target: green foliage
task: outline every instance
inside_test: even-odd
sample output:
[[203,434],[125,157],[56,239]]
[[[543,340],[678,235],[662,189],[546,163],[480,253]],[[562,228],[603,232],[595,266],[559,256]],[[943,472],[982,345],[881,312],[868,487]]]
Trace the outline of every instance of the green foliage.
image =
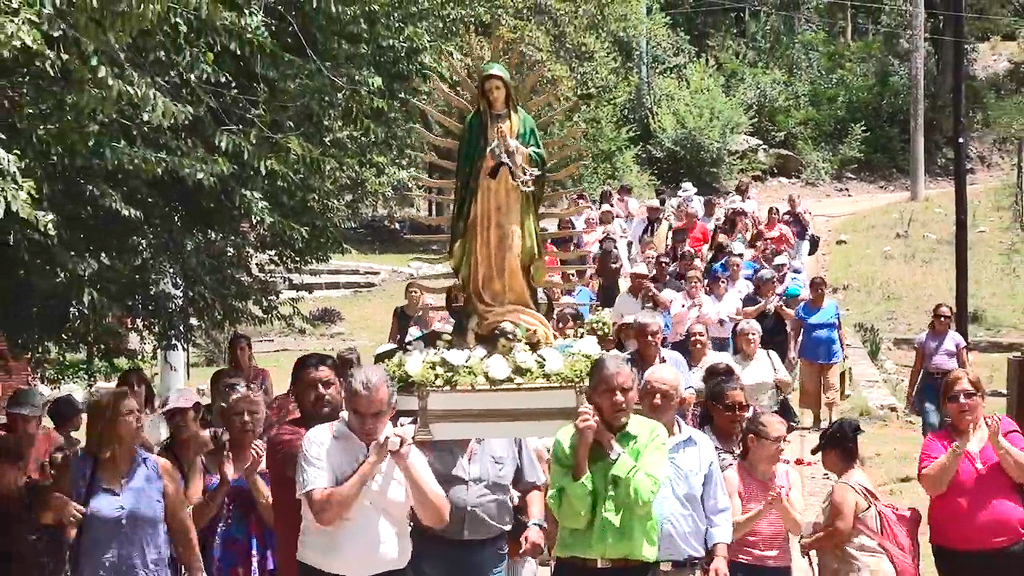
[[126,14],[110,1],[41,8],[15,2],[0,8],[0,73],[5,78],[4,119],[0,135],[0,265],[6,272],[0,280],[0,331],[24,348],[77,348],[81,342],[97,343],[99,356],[114,355],[127,330],[190,338],[198,327],[256,325],[279,317],[276,274],[323,260],[340,249],[339,230],[375,211],[406,172],[401,159],[412,146],[407,128],[414,118],[403,108],[432,64],[426,27],[435,25],[436,9],[411,0],[334,3],[330,11],[305,2],[219,4],[204,11],[164,2]]
[[861,322],[857,322],[853,326],[865,347],[868,355],[872,362],[877,362],[881,355],[882,345],[882,338],[881,331],[873,324]]
[[721,77],[712,67],[703,62],[695,62],[685,67],[680,78],[659,78],[655,80],[653,95],[655,113],[652,119],[653,138],[647,150],[647,159],[652,171],[662,183],[671,186],[689,180],[700,185],[714,185],[732,175],[729,147],[737,135],[743,134],[749,123],[741,103],[726,91]]

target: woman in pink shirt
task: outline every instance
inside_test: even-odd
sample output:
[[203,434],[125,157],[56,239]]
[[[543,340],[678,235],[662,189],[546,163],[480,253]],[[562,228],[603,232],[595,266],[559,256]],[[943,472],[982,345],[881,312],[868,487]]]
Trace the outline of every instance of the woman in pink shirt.
[[940,576],[956,576],[998,574],[1024,574],[1024,509],[1020,485],[1024,483],[1024,438],[1018,426],[1006,416],[984,415],[985,389],[978,376],[968,369],[952,370],[943,382],[940,399],[942,411],[948,417],[948,424],[925,438],[920,454],[918,480],[930,498],[928,520],[935,565]]
[[767,219],[762,229],[764,239],[768,241],[773,251],[779,253],[787,253],[792,249],[795,244],[795,236],[791,229],[780,221],[780,211],[777,206],[773,206],[768,209]]
[[741,441],[741,449],[738,464],[724,471],[723,476],[732,506],[733,520],[733,540],[728,549],[730,559],[729,572],[731,576],[792,576],[792,557],[790,547],[790,535],[798,535],[802,531],[800,512],[803,507],[801,482],[799,474],[787,464],[780,462],[787,442],[787,422],[774,413],[759,411],[747,419]]

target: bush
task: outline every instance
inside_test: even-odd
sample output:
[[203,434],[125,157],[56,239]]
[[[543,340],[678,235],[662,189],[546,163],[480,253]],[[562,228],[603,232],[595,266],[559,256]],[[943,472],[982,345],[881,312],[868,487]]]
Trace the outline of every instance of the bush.
[[320,324],[333,325],[340,323],[344,320],[344,315],[338,309],[331,307],[320,307],[313,310],[309,313],[309,318],[311,322]]
[[647,154],[648,166],[663,185],[673,186],[685,181],[691,181],[698,185],[713,186],[733,175],[734,167],[729,148],[736,136],[744,133],[749,125],[749,120],[740,101],[728,93],[723,84],[722,76],[704,62],[694,62],[684,68],[680,78],[659,78],[655,80],[653,92],[654,112],[652,120],[652,142]]

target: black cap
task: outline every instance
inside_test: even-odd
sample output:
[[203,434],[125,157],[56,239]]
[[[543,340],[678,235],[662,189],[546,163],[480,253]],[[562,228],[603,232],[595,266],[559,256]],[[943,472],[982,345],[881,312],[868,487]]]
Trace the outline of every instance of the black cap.
[[76,417],[82,414],[84,410],[80,402],[71,394],[67,394],[59,397],[53,400],[47,410],[47,415],[55,426],[59,427]]
[[811,455],[816,455],[824,449],[839,446],[856,444],[858,435],[864,433],[856,419],[845,417],[836,420],[820,433],[818,444],[813,447],[810,451]]

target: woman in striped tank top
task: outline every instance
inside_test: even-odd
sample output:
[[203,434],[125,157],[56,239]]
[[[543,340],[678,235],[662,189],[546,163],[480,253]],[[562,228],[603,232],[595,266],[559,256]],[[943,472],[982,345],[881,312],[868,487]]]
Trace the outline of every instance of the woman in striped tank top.
[[734,520],[733,541],[729,548],[730,559],[729,570],[731,576],[788,576],[792,574],[790,535],[799,535],[801,531],[802,490],[798,473],[780,460],[787,442],[787,422],[780,417],[770,412],[757,412],[747,420],[741,440],[741,450],[738,464],[724,472],[724,478],[731,500]]

